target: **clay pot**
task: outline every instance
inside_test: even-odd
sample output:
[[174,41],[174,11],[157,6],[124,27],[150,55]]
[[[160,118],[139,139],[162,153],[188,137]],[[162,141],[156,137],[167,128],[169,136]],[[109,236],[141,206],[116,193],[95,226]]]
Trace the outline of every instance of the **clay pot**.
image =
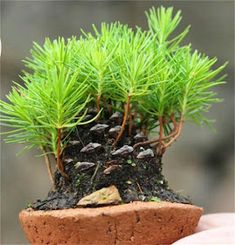
[[86,245],[113,245],[111,244],[128,245],[130,244],[135,245],[170,244],[180,239],[193,233],[204,210],[196,206],[183,204],[164,202],[134,202],[127,204],[95,208],[80,208],[59,210],[47,211],[34,211],[29,209],[21,211],[19,215],[20,221],[24,231],[31,244],[56,244],[68,244],[73,245],[77,244]]

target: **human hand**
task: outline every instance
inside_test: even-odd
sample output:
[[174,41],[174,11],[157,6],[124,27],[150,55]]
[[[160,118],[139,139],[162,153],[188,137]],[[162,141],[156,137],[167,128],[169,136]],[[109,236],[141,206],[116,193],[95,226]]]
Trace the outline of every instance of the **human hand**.
[[201,245],[218,244],[222,245],[229,244],[235,244],[235,213],[218,213],[214,214],[210,214],[202,216],[201,218],[194,234],[181,239],[171,245]]

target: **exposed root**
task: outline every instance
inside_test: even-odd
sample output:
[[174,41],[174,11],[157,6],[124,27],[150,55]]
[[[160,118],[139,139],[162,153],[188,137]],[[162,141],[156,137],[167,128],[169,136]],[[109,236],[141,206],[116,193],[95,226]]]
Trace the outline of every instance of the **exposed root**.
[[[159,138],[155,139],[142,142],[137,143],[132,147],[135,148],[136,148],[140,146],[148,145],[152,144],[157,143],[159,142]],[[173,137],[176,133],[177,132],[172,132],[170,135],[166,136],[161,139],[163,141],[168,140]]]
[[164,153],[166,149],[172,145],[174,141],[176,141],[179,136],[180,136],[182,130],[183,122],[183,121],[182,118],[177,126],[177,132],[173,138],[163,147],[163,153]]
[[181,117],[179,122],[176,121],[174,115],[172,113],[170,117],[174,127],[169,135],[165,136],[164,137],[163,128],[163,121],[162,117],[159,117],[159,138],[142,142],[137,143],[132,147],[135,148],[146,145],[155,144],[156,144],[157,150],[158,155],[161,156],[163,155],[167,148],[171,146],[176,139],[180,136],[182,130],[183,122],[183,118]]

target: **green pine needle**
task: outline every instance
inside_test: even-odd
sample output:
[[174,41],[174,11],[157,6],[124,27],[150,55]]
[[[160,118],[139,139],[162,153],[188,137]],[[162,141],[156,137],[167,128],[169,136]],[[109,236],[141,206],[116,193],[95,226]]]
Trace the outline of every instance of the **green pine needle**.
[[[167,136],[171,131],[172,122],[167,123],[171,115],[175,115],[175,119],[178,123],[182,118],[199,124],[211,122],[205,116],[211,105],[221,101],[212,89],[224,83],[225,75],[221,75],[227,63],[218,67],[216,58],[210,58],[196,50],[192,50],[191,45],[180,45],[182,41],[189,31],[189,26],[182,32],[176,35],[173,34],[182,19],[180,10],[174,16],[172,8],[161,7],[157,9],[152,8],[146,13],[149,30],[145,31],[138,27],[133,29],[116,21],[110,24],[102,23],[100,30],[93,25],[93,33],[87,33],[82,30],[82,36],[78,39],[74,37],[65,41],[62,37],[52,41],[46,38],[45,43],[41,46],[35,42],[31,51],[31,58],[26,58],[24,62],[28,71],[23,73],[21,78],[23,85],[15,84],[11,91],[7,96],[7,102],[0,101],[1,118],[0,124],[12,128],[6,133],[6,142],[27,143],[26,150],[35,147],[46,149],[56,155],[58,144],[58,129],[62,130],[63,135],[67,135],[71,132],[80,124],[89,123],[84,121],[88,105],[95,107],[97,103],[101,103],[97,99],[110,99],[114,110],[122,104],[130,103],[142,119],[136,118],[137,122],[147,125],[148,129],[155,129],[159,123],[159,118],[165,118],[164,131]],[[62,139],[61,144],[62,150],[66,145],[67,141]]]

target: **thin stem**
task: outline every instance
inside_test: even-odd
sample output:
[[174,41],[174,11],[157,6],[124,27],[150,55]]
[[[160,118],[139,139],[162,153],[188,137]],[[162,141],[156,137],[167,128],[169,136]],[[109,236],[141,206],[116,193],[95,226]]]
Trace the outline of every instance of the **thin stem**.
[[140,129],[142,132],[144,124],[143,122],[144,118],[142,114],[140,114],[139,118],[140,116]]
[[42,149],[44,156],[45,161],[47,169],[47,170],[50,180],[51,181],[53,190],[55,190],[55,184],[52,172],[51,163],[49,158],[46,152],[46,150],[47,149],[43,148]]
[[[174,127],[171,133],[167,136],[163,137],[162,133],[160,133],[160,137],[157,139],[150,140],[142,142],[137,143],[132,147],[136,148],[140,146],[147,145],[155,143],[158,143],[160,140],[161,137],[161,142],[164,141],[168,140],[175,136],[177,134],[178,130],[178,125],[174,117],[174,113],[173,115],[172,113],[170,117],[173,123]],[[162,121],[159,117],[159,124],[160,122],[159,126],[159,128],[161,123],[160,121]],[[165,149],[165,146],[162,148]],[[159,142],[158,146],[160,144]]]
[[104,96],[103,98],[104,108],[106,108],[108,112],[108,113],[111,117],[112,113],[112,105],[110,100],[105,98]]
[[146,137],[148,134],[148,130],[146,125],[145,125],[142,132],[143,132],[143,133]]
[[173,138],[164,146],[164,153],[166,149],[166,148],[170,147],[175,140],[180,136],[182,129],[183,123],[183,119],[181,119],[179,123],[177,128],[177,132]]
[[57,143],[57,167],[59,170],[63,170],[63,166],[61,164],[61,158],[60,160],[61,154],[61,130],[59,127],[57,130],[57,138],[58,136]]
[[107,107],[109,114],[110,115],[112,115],[112,107],[111,100],[109,104],[109,101]]
[[128,96],[127,102],[124,107],[124,114],[123,121],[121,126],[121,130],[120,130],[118,135],[114,143],[113,142],[113,146],[117,146],[116,145],[120,140],[122,136],[125,129],[126,123],[128,116],[130,108],[130,106],[131,96]]
[[159,116],[159,146],[161,147],[163,135],[163,120],[162,116]]
[[174,129],[176,129],[177,125],[177,123],[175,119],[174,113],[173,112],[170,116],[170,118],[174,126]]
[[[93,174],[91,178],[91,183],[93,185],[94,180],[97,174],[98,170],[100,166],[100,162],[98,160],[97,165]],[[94,186],[93,186],[94,187]]]
[[130,137],[132,133],[133,121],[133,115],[134,114],[130,113],[129,118],[129,124],[128,133]]
[[136,183],[140,192],[143,193],[143,191],[139,183],[137,181]]
[[101,112],[100,111],[100,103],[101,95],[98,95],[96,101],[97,113]]
[[183,120],[182,115],[178,124],[175,119],[174,114],[170,114],[172,115],[170,116],[174,126],[173,132],[175,133],[172,139],[167,143],[162,146],[164,147],[162,147],[160,152],[159,152],[161,156],[163,155],[168,147],[172,145],[172,144],[179,136],[181,132],[183,123]]
[[159,118],[159,140],[160,144],[163,137],[163,119],[161,115]]
[[61,159],[62,152],[61,147],[61,128],[58,128],[57,131],[58,136],[57,145],[57,162],[56,160],[57,167],[61,174],[63,176],[67,178],[68,178],[68,176],[64,171],[64,167],[62,162]]
[[76,134],[83,147],[85,146],[85,145],[82,140],[79,134],[78,128],[76,127],[75,131],[76,129]]

